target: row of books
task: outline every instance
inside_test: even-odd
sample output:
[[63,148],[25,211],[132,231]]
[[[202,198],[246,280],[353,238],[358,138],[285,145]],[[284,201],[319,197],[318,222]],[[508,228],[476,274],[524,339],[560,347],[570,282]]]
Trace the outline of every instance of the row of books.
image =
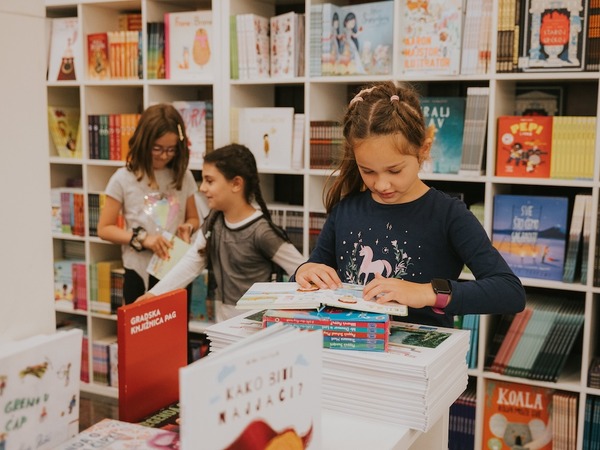
[[[102,193],[88,193],[88,236],[98,236],[98,223],[101,211],[105,203],[106,198],[106,194]],[[125,220],[122,212],[119,212],[116,223],[116,225],[124,229],[125,227]]]
[[67,331],[73,329],[79,329],[82,333],[81,358],[80,381],[86,383],[90,383],[89,351],[89,341],[86,321],[84,317],[68,317],[70,318],[57,321],[56,329],[62,331]]
[[101,338],[97,338],[92,341],[92,378],[94,383],[107,386],[118,387],[118,344],[116,335],[111,335]]
[[87,34],[87,54],[88,58],[87,75],[89,80],[128,79],[143,79],[142,46],[141,27],[139,30],[130,30],[110,31]]
[[85,232],[84,203],[84,194],[80,192],[76,192],[71,188],[51,188],[51,229],[53,233],[68,234],[78,236],[84,236]]
[[310,146],[310,169],[331,169],[337,166],[343,155],[343,131],[339,121],[311,121],[309,130]]
[[148,44],[147,59],[147,79],[165,79],[166,75],[165,62],[165,23],[161,21],[159,22],[147,22],[147,40]]
[[588,395],[585,402],[584,428],[582,448],[585,450],[598,450],[600,447],[600,397],[596,396]]
[[130,113],[126,114],[92,114],[88,115],[88,136],[89,158],[93,159],[119,161],[125,161],[129,152],[129,141],[133,134],[140,118],[140,114],[136,113]]
[[475,388],[470,382],[467,388],[450,407],[449,412],[448,439],[448,450],[475,450],[475,438],[477,393]]
[[557,382],[582,330],[584,319],[584,302],[576,300],[566,302],[564,298],[528,294],[526,309],[515,315],[502,315],[486,357],[486,369],[500,374],[537,380]]
[[304,214],[300,211],[293,211],[277,209],[270,209],[271,216],[274,223],[284,229],[293,245],[297,248],[299,252],[303,253],[303,220]]

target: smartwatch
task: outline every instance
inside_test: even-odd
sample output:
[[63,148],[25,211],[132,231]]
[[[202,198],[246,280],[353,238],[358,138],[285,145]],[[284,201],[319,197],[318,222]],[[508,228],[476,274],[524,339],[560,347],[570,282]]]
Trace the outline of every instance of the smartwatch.
[[142,244],[147,236],[147,231],[143,227],[139,226],[132,229],[133,233],[129,244],[132,248],[138,252],[144,251],[144,249]]
[[452,292],[452,288],[450,282],[446,279],[433,278],[431,282],[432,287],[436,295],[436,299],[435,303],[432,307],[434,312],[440,314],[444,314],[443,310],[447,305],[449,303]]

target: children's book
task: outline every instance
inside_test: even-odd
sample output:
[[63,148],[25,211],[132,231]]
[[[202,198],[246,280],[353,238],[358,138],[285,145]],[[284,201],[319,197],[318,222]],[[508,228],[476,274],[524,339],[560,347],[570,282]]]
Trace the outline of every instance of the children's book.
[[64,106],[48,106],[48,123],[50,135],[58,156],[65,158],[82,158],[82,147],[80,142],[80,110],[78,107]]
[[249,107],[239,109],[238,117],[239,143],[247,146],[252,152],[256,159],[258,170],[281,169],[291,169],[292,163],[292,154],[294,109],[290,107]]
[[68,441],[55,448],[58,450],[93,450],[97,449],[112,450],[174,448],[179,448],[179,435],[177,432],[145,426],[138,424],[112,419],[105,418]]
[[179,385],[178,370],[187,364],[187,293],[183,288],[142,301],[120,307],[117,312],[118,358],[119,418],[125,421],[134,422],[140,420],[159,409],[179,400]]
[[304,14],[299,14],[292,11],[287,13],[281,14],[270,18],[270,76],[273,78],[290,78],[303,76],[304,61]]
[[362,291],[364,286],[355,284],[343,283],[342,287],[335,290],[314,288],[310,290],[304,290],[295,282],[259,282],[253,284],[247,292],[238,300],[236,308],[241,309],[317,309],[324,305],[347,309],[376,313],[403,316],[408,314],[407,306],[392,302],[380,304],[373,301],[367,301],[362,298]]
[[203,449],[291,448],[314,449],[321,448],[321,409],[322,333],[318,331],[305,331],[276,324],[212,354],[180,369],[180,428],[182,448],[196,448],[200,442]]
[[553,116],[499,116],[498,125],[496,156],[496,175],[508,177],[550,178],[551,168],[552,136]]
[[425,172],[441,173],[446,174],[459,172],[462,156],[465,111],[466,99],[461,97],[422,97],[421,104],[427,127],[435,127],[435,136],[430,155],[432,159],[422,166]]
[[568,201],[567,197],[556,197],[525,195],[495,195],[494,202],[492,239],[493,244],[499,251],[516,275],[522,277],[561,281],[564,267],[567,231]]
[[206,151],[206,121],[207,105],[205,101],[175,101],[171,103],[179,112],[184,120],[187,136],[190,153],[189,163],[195,165],[201,165],[203,162],[203,158]]
[[4,450],[39,449],[51,449],[77,434],[79,426],[79,396],[83,333],[81,329],[74,328],[69,330],[46,335],[36,335],[22,340],[0,344],[0,442],[0,447]]
[[481,448],[491,448],[501,450],[507,450],[517,448],[526,448],[544,450],[552,450],[552,430],[551,421],[553,406],[552,400],[553,390],[543,387],[492,380],[488,380],[486,384],[485,395],[483,433]]
[[87,45],[88,71],[87,73],[88,79],[95,80],[104,80],[110,78],[109,51],[108,34],[105,32],[100,32],[98,33],[92,33],[87,35]]
[[65,18],[56,18],[52,19],[48,73],[48,81],[71,81],[82,80],[84,71],[83,56],[83,46],[79,31],[79,19],[76,17],[67,17]]
[[168,259],[164,259],[160,257],[155,253],[153,254],[147,267],[147,272],[160,280],[178,263],[190,247],[190,245],[175,235],[165,230],[162,233],[163,237],[172,243],[173,247],[169,250]]
[[164,17],[165,39],[165,57],[166,79],[179,80],[203,79],[212,78],[214,74],[214,58],[215,44],[213,38],[212,11],[190,11],[166,13]]

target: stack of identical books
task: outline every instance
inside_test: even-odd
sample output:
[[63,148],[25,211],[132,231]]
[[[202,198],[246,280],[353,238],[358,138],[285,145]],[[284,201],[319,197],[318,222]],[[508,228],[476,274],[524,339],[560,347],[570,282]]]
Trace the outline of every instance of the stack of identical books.
[[[468,379],[466,357],[469,346],[469,331],[396,322],[389,322],[388,351],[360,351],[349,349],[342,351],[329,348],[323,348],[323,408],[367,420],[404,426],[421,431],[428,431],[443,415],[466,388]],[[229,345],[252,335],[262,329],[264,320],[268,321],[272,313],[265,310],[253,310],[209,327],[206,333],[211,342],[211,351],[218,352]]]

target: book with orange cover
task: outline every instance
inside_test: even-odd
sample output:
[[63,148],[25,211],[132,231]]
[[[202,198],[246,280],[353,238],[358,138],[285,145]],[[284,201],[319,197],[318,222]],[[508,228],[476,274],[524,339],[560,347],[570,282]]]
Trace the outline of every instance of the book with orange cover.
[[187,294],[183,288],[139,302],[120,307],[117,312],[118,345],[119,399],[119,420],[131,422],[138,421],[159,409],[175,402],[179,399],[179,369],[187,364]]

